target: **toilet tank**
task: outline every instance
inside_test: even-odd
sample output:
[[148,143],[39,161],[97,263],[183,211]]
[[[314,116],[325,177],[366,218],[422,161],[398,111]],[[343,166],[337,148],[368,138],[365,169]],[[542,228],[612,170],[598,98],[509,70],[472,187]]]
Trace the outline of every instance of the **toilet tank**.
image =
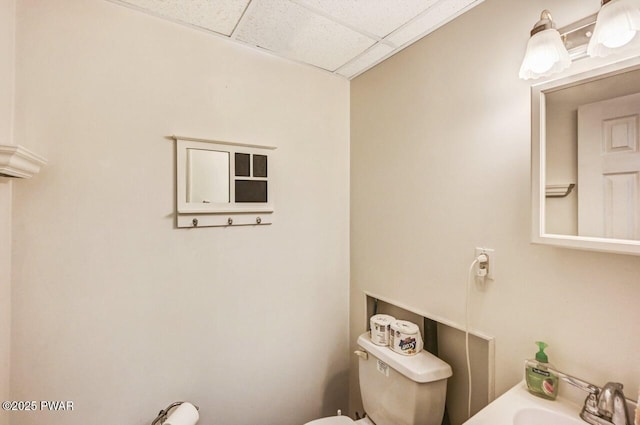
[[376,425],[441,425],[445,406],[447,380],[452,374],[452,369],[447,363],[426,351],[422,351],[416,355],[408,356],[396,353],[388,347],[375,345],[371,341],[369,333],[363,333],[357,340],[358,344],[368,355],[366,359],[361,356],[359,360],[359,381],[363,404],[366,413]]

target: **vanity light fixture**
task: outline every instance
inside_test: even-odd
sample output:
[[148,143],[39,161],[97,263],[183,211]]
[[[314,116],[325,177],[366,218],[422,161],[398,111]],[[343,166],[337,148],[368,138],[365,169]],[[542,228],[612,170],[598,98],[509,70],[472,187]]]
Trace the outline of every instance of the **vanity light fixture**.
[[551,75],[562,71],[569,67],[572,61],[586,56],[597,57],[603,57],[613,53],[618,53],[640,47],[640,0],[602,0],[601,8],[599,12],[557,30],[548,9],[542,12],[541,17],[532,30],[519,75],[523,79],[534,79]]

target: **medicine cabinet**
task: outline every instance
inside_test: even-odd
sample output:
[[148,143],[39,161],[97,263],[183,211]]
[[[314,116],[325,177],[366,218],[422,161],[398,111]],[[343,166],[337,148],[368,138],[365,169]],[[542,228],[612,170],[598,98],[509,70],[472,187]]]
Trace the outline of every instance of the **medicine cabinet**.
[[[584,72],[537,84],[532,87],[532,242],[537,243],[580,249],[636,255],[640,255],[640,58],[635,57],[588,69]],[[556,195],[558,187],[562,194]]]
[[273,171],[272,154],[276,147],[209,140],[177,136],[171,136],[176,142],[176,163],[177,227],[191,227],[271,224],[273,220],[273,194],[272,175]]

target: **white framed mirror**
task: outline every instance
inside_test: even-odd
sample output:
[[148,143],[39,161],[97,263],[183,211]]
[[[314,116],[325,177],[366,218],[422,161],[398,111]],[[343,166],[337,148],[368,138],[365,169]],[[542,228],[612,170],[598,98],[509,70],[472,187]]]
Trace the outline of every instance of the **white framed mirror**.
[[271,153],[275,147],[172,136],[176,143],[176,187],[177,227],[192,227],[271,224],[273,220],[274,203],[273,198],[273,166]]
[[556,80],[543,82],[532,87],[532,242],[570,248],[640,255],[640,58],[636,57]]

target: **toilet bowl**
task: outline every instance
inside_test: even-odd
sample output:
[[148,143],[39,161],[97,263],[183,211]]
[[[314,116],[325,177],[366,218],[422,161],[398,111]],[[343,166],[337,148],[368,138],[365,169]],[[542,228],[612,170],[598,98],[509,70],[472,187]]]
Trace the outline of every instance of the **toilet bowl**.
[[375,425],[370,419],[366,417],[355,421],[347,416],[331,416],[311,421],[306,423],[305,425],[355,425],[353,424],[362,425]]

